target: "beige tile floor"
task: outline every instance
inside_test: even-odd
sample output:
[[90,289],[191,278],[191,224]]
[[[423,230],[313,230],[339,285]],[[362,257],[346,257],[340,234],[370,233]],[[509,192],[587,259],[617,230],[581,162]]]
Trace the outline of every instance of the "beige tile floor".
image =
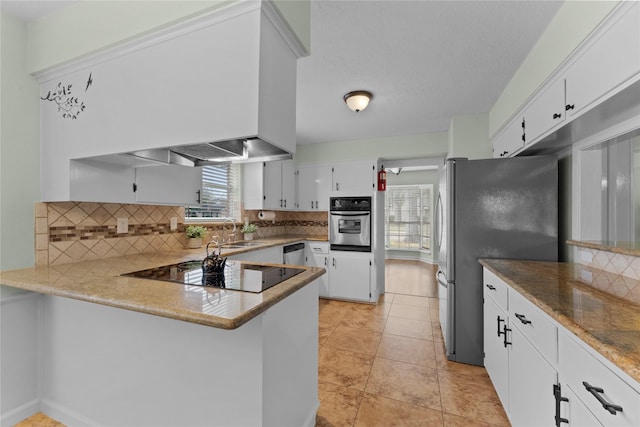
[[[432,277],[433,269],[418,263],[394,262],[387,265],[386,272],[387,289],[398,293],[387,292],[376,306],[321,299],[319,321],[319,387],[320,407],[316,423],[318,427],[335,426],[508,426],[509,422],[484,368],[446,361],[443,341],[439,326],[436,287]],[[403,294],[398,292],[414,292],[418,295]],[[419,283],[406,284],[406,280]]]
[[[437,295],[433,269],[422,263],[403,262],[389,262],[386,266],[387,292],[377,305],[369,305],[321,299],[319,319],[319,394],[321,403],[316,422],[317,427],[372,426],[509,426],[508,421],[484,368],[446,361],[438,319]],[[42,414],[36,414],[15,427],[65,427]]]

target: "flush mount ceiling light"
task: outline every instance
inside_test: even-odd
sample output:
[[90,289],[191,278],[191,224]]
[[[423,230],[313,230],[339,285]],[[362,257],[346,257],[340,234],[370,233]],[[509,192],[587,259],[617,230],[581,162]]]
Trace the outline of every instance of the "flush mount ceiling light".
[[343,99],[347,105],[352,111],[359,112],[365,109],[368,105],[373,96],[369,91],[359,90],[350,92],[344,95]]

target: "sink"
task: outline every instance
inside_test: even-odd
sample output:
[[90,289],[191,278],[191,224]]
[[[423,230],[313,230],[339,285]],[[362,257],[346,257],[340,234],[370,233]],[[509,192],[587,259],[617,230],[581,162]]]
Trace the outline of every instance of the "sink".
[[228,243],[220,245],[221,248],[242,248],[258,246],[264,245],[264,243],[258,242],[253,242],[245,241],[243,242],[238,242]]

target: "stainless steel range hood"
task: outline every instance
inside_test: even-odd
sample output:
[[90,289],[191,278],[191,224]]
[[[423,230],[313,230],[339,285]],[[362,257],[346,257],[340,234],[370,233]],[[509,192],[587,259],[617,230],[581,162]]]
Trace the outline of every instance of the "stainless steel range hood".
[[259,138],[254,137],[212,142],[176,146],[165,148],[134,151],[124,154],[159,164],[172,164],[193,167],[229,163],[242,163],[292,159],[291,154]]

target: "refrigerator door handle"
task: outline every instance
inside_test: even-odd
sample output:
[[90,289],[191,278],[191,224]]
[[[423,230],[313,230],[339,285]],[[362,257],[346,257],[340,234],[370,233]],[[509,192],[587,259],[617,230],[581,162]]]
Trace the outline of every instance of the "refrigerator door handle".
[[441,246],[442,242],[442,231],[443,223],[442,225],[443,214],[443,210],[441,194],[438,194],[438,198],[436,204],[436,239],[438,246],[438,250]]
[[449,344],[447,348],[447,356],[451,359],[453,355],[455,355],[456,348],[455,343],[455,285],[452,281],[447,284],[447,321],[448,323],[446,340]]

